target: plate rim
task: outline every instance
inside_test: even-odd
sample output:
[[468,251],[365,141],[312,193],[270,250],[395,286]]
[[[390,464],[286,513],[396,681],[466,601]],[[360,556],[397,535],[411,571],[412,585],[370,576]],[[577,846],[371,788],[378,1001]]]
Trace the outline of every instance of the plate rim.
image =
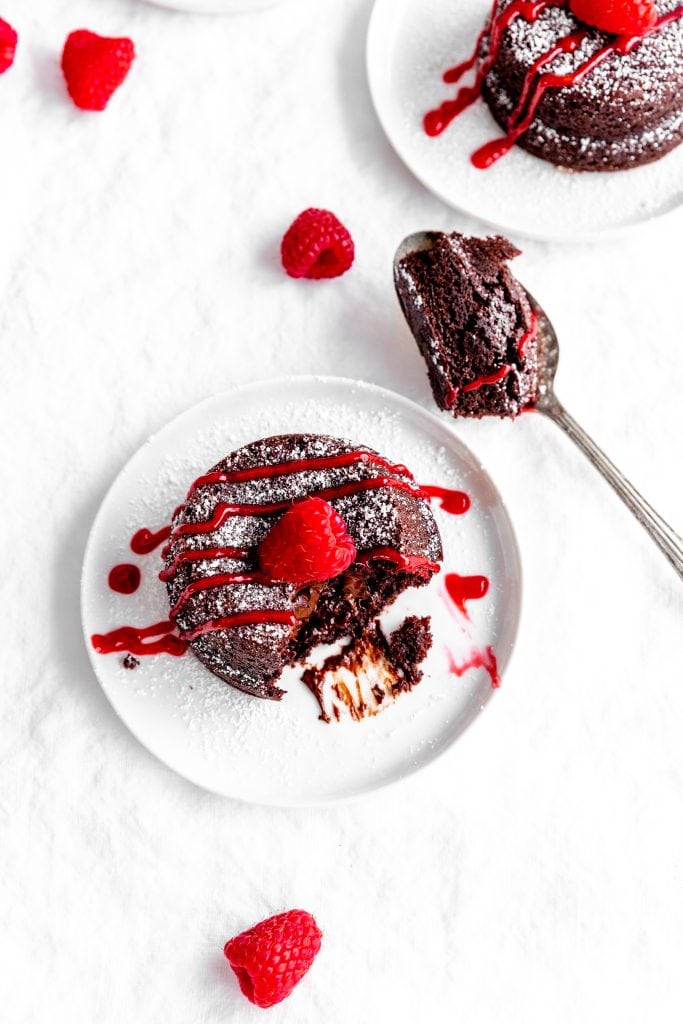
[[[210,403],[227,399],[233,395],[267,387],[297,384],[339,385],[364,390],[379,397],[387,396],[409,411],[417,412],[453,435],[458,444],[465,449],[494,492],[508,527],[510,556],[515,568],[517,613],[512,624],[509,653],[503,672],[508,675],[517,649],[523,613],[524,593],[524,575],[519,542],[510,511],[497,486],[476,453],[457,434],[451,423],[423,405],[402,394],[368,381],[329,374],[293,374],[248,381],[207,396],[169,419],[147,437],[124,462],[101,499],[89,530],[81,564],[79,598],[82,638],[94,676],[100,689],[119,720],[148,754],[176,775],[202,790],[247,805],[287,808],[319,808],[337,806],[364,798],[407,781],[435,765],[450,752],[481,716],[481,712],[468,720],[460,732],[427,759],[388,779],[382,779],[351,791],[315,799],[295,797],[264,799],[241,795],[218,788],[175,766],[151,748],[135,727],[121,713],[99,675],[97,656],[90,643],[85,621],[86,585],[86,572],[91,559],[100,522],[111,496],[131,465],[162,431]],[[497,694],[497,688],[490,687],[482,703],[482,712]]]
[[380,73],[376,56],[381,50],[379,41],[380,33],[380,19],[391,10],[395,0],[374,0],[366,34],[365,57],[366,76],[374,111],[384,134],[398,158],[419,183],[448,207],[496,230],[536,241],[548,241],[569,244],[578,244],[585,242],[609,241],[644,228],[683,208],[683,198],[674,206],[666,206],[645,217],[637,218],[622,223],[592,231],[540,231],[503,223],[467,208],[445,194],[427,180],[415,167],[412,159],[406,155],[395,134],[389,127],[383,114],[378,81]]

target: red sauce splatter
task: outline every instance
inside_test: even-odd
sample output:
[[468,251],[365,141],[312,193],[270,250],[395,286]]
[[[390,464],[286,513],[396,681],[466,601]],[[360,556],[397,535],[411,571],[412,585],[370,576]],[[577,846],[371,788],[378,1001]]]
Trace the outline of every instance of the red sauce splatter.
[[502,684],[498,671],[496,656],[491,645],[484,648],[473,648],[465,662],[457,663],[449,652],[449,671],[461,678],[468,670],[475,668],[484,668],[490,677],[492,687],[497,688]]
[[134,593],[139,587],[141,579],[141,574],[139,569],[136,565],[124,563],[114,566],[111,570],[108,576],[109,587],[116,592],[127,595]]
[[483,598],[489,591],[489,579],[483,575],[461,576],[455,573],[447,573],[444,581],[446,590],[450,598],[463,615],[469,617],[465,606],[467,601]]
[[449,514],[460,515],[468,511],[471,506],[471,501],[467,493],[459,490],[451,489],[433,485],[426,485],[421,488],[423,493],[426,497],[438,499],[441,508]]
[[91,644],[97,652],[103,654],[125,652],[138,656],[142,656],[165,653],[175,656],[183,655],[187,647],[186,641],[174,633],[175,625],[170,621],[165,621],[146,627],[123,626],[105,634],[96,634],[91,637]]

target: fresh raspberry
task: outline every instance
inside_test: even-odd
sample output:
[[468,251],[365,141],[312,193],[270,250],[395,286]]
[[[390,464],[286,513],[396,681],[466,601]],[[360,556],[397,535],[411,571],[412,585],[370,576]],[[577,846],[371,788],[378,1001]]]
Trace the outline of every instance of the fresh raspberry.
[[294,505],[275,524],[262,542],[259,549],[259,561],[261,569],[273,580],[301,584],[327,580],[342,573],[355,559],[357,552],[354,542],[347,532],[344,520],[328,502],[316,497],[311,497]]
[[310,208],[301,213],[289,227],[281,242],[281,255],[283,267],[289,276],[296,278],[304,277],[316,279],[338,277],[350,269],[354,259],[354,244],[349,232],[333,213],[322,209]]
[[253,1003],[265,1009],[285,999],[309,969],[320,948],[322,934],[312,916],[304,910],[290,910],[263,921],[227,942],[224,948],[224,953],[237,977],[242,993]]
[[604,31],[618,35],[637,36],[654,25],[659,14],[652,0],[570,0],[570,9],[581,20]]
[[129,38],[107,38],[86,30],[76,30],[67,37],[62,56],[62,68],[69,93],[76,106],[83,110],[98,111],[104,110],[110,98],[125,79],[135,56],[134,44]]
[[2,19],[0,19],[0,75],[8,70],[12,65],[14,61],[18,37],[16,32],[11,25]]

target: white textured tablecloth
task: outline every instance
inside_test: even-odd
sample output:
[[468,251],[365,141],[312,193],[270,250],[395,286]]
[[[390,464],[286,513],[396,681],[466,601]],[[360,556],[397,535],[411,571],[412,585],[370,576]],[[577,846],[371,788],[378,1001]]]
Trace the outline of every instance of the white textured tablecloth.
[[[368,0],[301,0],[260,15],[207,19],[172,14],[133,0],[3,0],[0,13],[21,32],[17,65],[1,79],[0,335],[2,339],[2,686],[0,823],[0,1018],[9,1024],[248,1023],[262,1018],[241,996],[221,953],[224,939],[273,911],[300,905],[315,913],[325,933],[323,951],[295,995],[267,1016],[273,1022],[452,1022],[531,1024],[679,1022],[682,1010],[683,587],[660,554],[570,442],[541,417],[458,426],[500,487],[518,531],[525,570],[525,607],[518,649],[497,700],[446,758],[408,783],[353,804],[328,810],[290,811],[240,805],[203,793],[159,765],[118,722],[92,674],[81,637],[78,600],[80,564],[91,520],[113,476],[149,433],[209,393],[263,376],[314,371],[365,378],[431,404],[423,367],[394,299],[390,260],[398,239],[419,227],[482,230],[425,193],[394,156],[371,109],[363,66]],[[516,272],[547,306],[563,340],[559,390],[567,405],[672,524],[682,529],[681,498],[681,214],[624,238],[575,248],[527,242]],[[79,26],[134,37],[140,55],[128,80],[104,115],[81,115],[66,99],[57,61],[66,32]],[[320,284],[289,281],[278,267],[279,238],[293,216],[309,204],[330,207],[349,225],[357,245],[357,263],[344,279]]]

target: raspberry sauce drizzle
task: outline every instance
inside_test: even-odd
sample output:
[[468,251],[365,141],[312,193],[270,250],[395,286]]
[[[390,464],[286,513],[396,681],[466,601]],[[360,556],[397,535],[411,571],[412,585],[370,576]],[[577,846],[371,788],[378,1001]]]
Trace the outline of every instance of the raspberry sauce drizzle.
[[295,626],[298,620],[294,613],[276,610],[259,610],[240,613],[209,621],[191,630],[180,634],[183,640],[189,642],[201,636],[211,632],[247,625],[258,624],[281,624]]
[[434,485],[426,485],[421,488],[424,496],[438,500],[440,505],[441,509],[450,514],[459,515],[466,513],[472,504],[468,494],[462,491],[442,487]]
[[375,548],[363,553],[357,557],[356,563],[367,565],[376,560],[384,560],[392,562],[397,568],[410,571],[425,572],[429,574],[439,573],[441,567],[439,563],[431,561],[421,556],[406,555],[393,548],[383,546]]
[[444,584],[449,597],[464,616],[469,618],[465,605],[468,600],[482,599],[489,591],[489,581],[487,577],[481,575],[467,576],[461,576],[456,573],[448,573],[445,577]]
[[114,591],[121,594],[128,595],[133,593],[138,589],[141,579],[141,574],[139,569],[136,565],[123,563],[113,567],[109,573],[108,578],[109,587]]
[[[381,476],[358,481],[334,487],[312,491],[310,496],[318,497],[328,501],[333,499],[380,488],[395,489],[419,498],[438,497],[441,501],[441,506],[444,510],[453,514],[463,514],[470,506],[470,500],[466,493],[438,487],[414,485],[402,480]],[[263,516],[287,510],[293,505],[292,499],[282,501],[260,504],[237,504],[219,503],[209,519],[198,523],[184,523],[175,528],[171,536],[171,543],[179,537],[194,536],[212,532],[218,529],[232,516]]]
[[[470,392],[476,390],[485,385],[494,384],[506,378],[515,368],[515,364],[510,363],[503,366],[489,375],[480,376],[470,383],[457,388],[452,388],[445,394],[444,403],[448,409],[452,408],[461,392]],[[538,327],[538,320],[536,314],[531,310],[531,321],[529,329],[523,333],[517,344],[517,354],[520,361],[524,360],[528,344],[535,335]]]
[[494,2],[489,22],[485,27],[477,42],[475,50],[471,58],[447,72],[450,82],[456,82],[464,72],[476,64],[480,46],[487,33],[491,33],[487,57],[479,65],[473,85],[462,87],[453,99],[445,101],[437,108],[428,112],[424,117],[423,124],[426,134],[431,137],[439,136],[457,116],[470,106],[480,97],[483,82],[493,66],[498,55],[504,31],[519,17],[529,22],[534,22],[544,10],[550,7],[563,5],[563,0],[514,0],[499,16],[494,15],[498,3]]
[[220,573],[194,581],[185,588],[170,612],[170,618],[175,620],[181,610],[192,596],[202,591],[226,585],[235,585],[257,583],[261,583],[265,585],[273,585],[274,581],[267,575],[257,570],[239,573]]
[[339,468],[360,463],[375,465],[386,471],[414,479],[412,474],[403,464],[394,464],[373,453],[365,451],[353,451],[331,456],[294,460],[273,465],[259,466],[243,470],[215,471],[199,477],[192,485],[188,494],[188,499],[196,490],[205,485],[216,483],[234,483],[273,478],[300,472]]
[[131,539],[130,544],[131,550],[138,555],[145,555],[152,552],[169,538],[171,533],[171,528],[169,524],[158,531],[153,532],[146,528],[142,528],[135,533]]
[[[91,640],[95,649],[102,654],[126,649],[133,654],[169,653],[182,654],[188,642],[209,632],[257,623],[277,623],[295,625],[298,620],[294,613],[265,609],[231,615],[208,622],[179,636],[169,633],[175,627],[172,621],[145,628],[123,627],[104,635],[94,635]],[[131,548],[136,554],[148,554],[166,541],[162,554],[166,557],[177,537],[198,535],[213,532],[233,515],[267,515],[288,509],[294,502],[290,500],[264,504],[218,504],[209,520],[198,523],[184,523],[174,529],[169,525],[155,532],[145,528],[137,531],[131,540]],[[361,451],[317,459],[300,460],[227,473],[215,472],[197,478],[187,496],[203,485],[265,478],[306,470],[344,466],[360,462],[373,464],[415,480],[405,465],[391,463],[372,453]],[[379,476],[311,493],[326,500],[384,487],[399,490],[422,499],[437,498],[445,512],[460,515],[470,508],[470,498],[465,492],[434,486],[422,487],[394,477]],[[192,583],[182,593],[171,613],[173,619],[193,593],[216,586],[253,582],[272,583],[266,575],[255,569],[251,572],[218,574]],[[249,549],[230,547],[214,547],[180,552],[159,575],[163,581],[173,578],[182,563],[226,557],[243,560],[249,558]],[[439,565],[417,556],[407,556],[391,548],[380,548],[366,553],[358,561],[369,563],[373,558],[386,558],[401,568],[437,572]],[[183,510],[180,505],[173,513],[172,520]],[[145,644],[147,638],[156,638]]]
[[[450,601],[466,619],[470,619],[466,607],[466,601],[482,599],[489,591],[489,579],[482,575],[462,576],[456,573],[448,573],[444,580],[446,595]],[[452,652],[447,649],[449,671],[460,677],[472,668],[484,668],[489,676],[493,688],[500,687],[500,677],[498,672],[496,656],[491,645],[484,648],[473,646],[468,657],[462,662],[457,662]],[[470,639],[469,630],[465,628],[465,633]]]
[[[507,134],[484,145],[472,155],[471,162],[479,169],[487,169],[508,152],[522,135],[530,128],[539,105],[546,91],[577,85],[611,54],[627,55],[644,39],[683,17],[683,5],[660,17],[654,24],[633,35],[616,36],[571,73],[560,75],[542,72],[543,68],[562,53],[573,53],[590,34],[589,30],[577,30],[562,38],[532,64],[525,76],[517,105],[510,115]],[[488,24],[478,39],[473,57],[447,72],[443,79],[454,83],[468,70],[475,66],[481,44],[489,33],[489,46],[487,56],[479,66],[473,86],[461,88],[454,99],[446,101],[438,108],[427,113],[424,118],[424,131],[431,136],[440,135],[457,116],[480,96],[483,83],[495,63],[501,46],[503,33],[518,16],[532,24],[549,7],[566,6],[565,0],[515,0],[496,17],[496,2]]]
[[238,560],[247,560],[250,554],[250,549],[233,547],[218,547],[195,550],[186,550],[177,554],[170,565],[159,573],[159,579],[165,582],[175,577],[180,566],[189,562],[203,561],[227,558]]
[[154,655],[164,653],[174,656],[182,656],[188,647],[186,641],[174,633],[175,627],[173,621],[165,621],[146,627],[136,627],[124,626],[105,634],[96,634],[91,637],[92,646],[99,654],[120,653],[126,652],[138,656]]

